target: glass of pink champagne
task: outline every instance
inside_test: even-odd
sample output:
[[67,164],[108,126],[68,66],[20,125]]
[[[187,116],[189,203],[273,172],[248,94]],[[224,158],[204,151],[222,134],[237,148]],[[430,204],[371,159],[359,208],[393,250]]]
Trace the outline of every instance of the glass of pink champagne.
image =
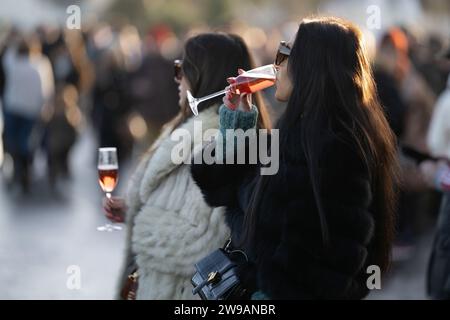
[[[118,164],[117,149],[110,147],[108,148],[99,148],[98,155],[98,169],[99,183],[102,189],[106,193],[106,197],[109,199],[111,198],[111,194],[114,190],[118,182]],[[111,232],[117,230],[121,230],[123,227],[113,224],[106,224],[98,227],[97,228],[98,231],[104,231]]]
[[196,117],[198,114],[198,105],[203,102],[216,97],[226,94],[227,90],[231,90],[238,94],[249,93],[253,93],[269,87],[275,84],[276,78],[276,69],[274,65],[270,64],[247,71],[237,76],[234,83],[230,85],[229,89],[225,89],[200,98],[194,98],[189,90],[187,92],[187,96],[190,108]]

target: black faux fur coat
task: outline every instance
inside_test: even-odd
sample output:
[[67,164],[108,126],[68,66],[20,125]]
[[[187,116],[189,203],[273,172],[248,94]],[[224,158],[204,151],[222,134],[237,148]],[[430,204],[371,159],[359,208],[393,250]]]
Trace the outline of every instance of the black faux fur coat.
[[[285,146],[280,148],[280,165],[278,173],[273,176],[266,176],[266,183],[262,183],[262,196],[257,212],[257,220],[253,244],[243,247],[251,258],[251,263],[240,269],[240,279],[250,291],[259,290],[273,299],[360,299],[368,294],[366,268],[373,263],[371,245],[375,224],[372,212],[372,195],[369,171],[358,154],[354,145],[342,142],[347,137],[324,136],[323,150],[319,152],[318,164],[320,176],[320,192],[329,232],[329,246],[324,248],[321,233],[321,226],[305,154],[301,146],[300,135],[296,133],[291,136]],[[226,206],[226,220],[232,231],[233,242],[241,236],[243,219],[260,176],[260,171],[257,165],[203,164],[191,165],[192,174],[210,206]]]

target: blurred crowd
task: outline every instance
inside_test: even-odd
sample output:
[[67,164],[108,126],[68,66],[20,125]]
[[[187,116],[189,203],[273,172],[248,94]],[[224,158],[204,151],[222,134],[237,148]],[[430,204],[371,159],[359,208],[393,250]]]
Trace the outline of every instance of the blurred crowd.
[[[28,33],[14,28],[2,30],[0,44],[0,130],[3,138],[0,144],[0,161],[3,165],[4,180],[10,185],[19,187],[25,192],[32,192],[32,162],[37,151],[46,155],[49,185],[54,189],[58,179],[71,177],[70,156],[78,137],[86,130],[93,130],[97,147],[117,147],[121,164],[148,148],[162,126],[179,112],[177,86],[173,78],[173,60],[182,56],[182,42],[190,35],[208,30],[200,28],[178,35],[166,25],[157,25],[144,34],[129,24],[118,27],[107,24],[96,24],[79,31],[43,25]],[[426,228],[434,224],[440,205],[441,193],[430,186],[420,166],[423,162],[433,158],[427,143],[428,131],[438,96],[445,91],[450,70],[450,57],[447,48],[448,40],[432,34],[418,36],[403,27],[388,29],[379,40],[373,62],[375,77],[381,101],[385,108],[390,123],[397,136],[401,153],[402,181],[398,211],[398,237],[393,256],[398,260],[408,259],[413,252],[416,239]],[[241,34],[257,58],[257,64],[271,63],[279,41],[288,38],[296,28],[295,23],[267,30],[230,25],[223,30]],[[274,101],[270,93],[266,97],[274,119],[283,111],[283,106]]]
[[[0,148],[0,163],[4,163],[2,171],[5,179],[9,185],[17,185],[25,192],[30,192],[34,155],[39,152],[45,154],[47,161],[47,172],[50,185],[54,189],[57,179],[70,177],[69,155],[79,135],[85,130],[94,130],[97,147],[117,146],[120,164],[126,163],[134,153],[141,154],[157,136],[161,127],[178,113],[177,85],[174,81],[173,70],[173,60],[182,57],[182,44],[185,39],[199,33],[211,31],[207,26],[196,27],[180,35],[164,24],[154,26],[144,33],[138,31],[135,26],[128,24],[117,24],[97,23],[85,26],[82,30],[71,30],[44,24],[31,31],[24,31],[12,26],[0,30],[0,94],[1,108],[0,129],[3,133],[3,142]],[[228,32],[243,34],[258,59],[257,63],[269,64],[278,45],[279,39],[290,36],[295,30],[295,25],[288,24],[267,33],[258,28],[253,28],[235,23],[223,29]],[[282,113],[283,107],[273,108],[275,118]],[[269,98],[272,105],[278,104],[273,98]]]
[[34,156],[38,151],[46,155],[48,179],[51,187],[55,186],[57,179],[70,177],[69,155],[78,137],[83,130],[94,129],[98,147],[115,146],[119,151],[119,159],[123,163],[130,159],[135,141],[151,141],[163,124],[177,113],[177,102],[176,85],[173,80],[172,61],[161,56],[160,47],[165,31],[153,30],[147,37],[141,38],[135,27],[128,25],[118,28],[107,25],[97,25],[81,32],[42,25],[32,32],[22,32],[14,28],[4,31],[1,43],[0,81],[3,127],[3,171],[5,179],[10,185],[19,185],[24,192],[29,192],[33,175],[31,171]]
[[445,91],[450,70],[450,62],[445,42],[437,36],[430,35],[423,39],[419,39],[405,28],[391,28],[380,39],[374,63],[374,73],[380,99],[382,104],[385,108],[390,124],[398,138],[401,169],[401,180],[397,218],[397,242],[393,252],[395,260],[407,260],[412,256],[418,236],[432,226],[438,213],[441,202],[441,193],[428,183],[426,176],[421,168],[423,163],[431,160],[435,160],[429,146],[429,128],[438,96]]

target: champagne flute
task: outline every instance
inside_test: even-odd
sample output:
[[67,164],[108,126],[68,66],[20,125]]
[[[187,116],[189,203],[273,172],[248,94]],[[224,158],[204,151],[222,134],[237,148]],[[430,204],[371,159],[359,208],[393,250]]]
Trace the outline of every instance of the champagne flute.
[[276,78],[276,69],[274,65],[270,64],[247,71],[237,76],[234,83],[230,85],[230,89],[226,89],[211,94],[200,98],[195,98],[189,90],[187,90],[187,97],[189,105],[194,115],[198,116],[198,106],[200,103],[219,96],[226,94],[227,90],[231,90],[238,94],[249,93],[253,93],[269,87],[275,84]]
[[[105,192],[108,199],[111,199],[111,194],[115,188],[117,184],[118,180],[118,164],[117,149],[111,147],[109,148],[99,148],[98,155],[98,168],[99,182],[102,189]],[[104,225],[97,228],[98,231],[104,231],[111,232],[116,230],[120,230],[123,228],[117,225],[108,223]]]

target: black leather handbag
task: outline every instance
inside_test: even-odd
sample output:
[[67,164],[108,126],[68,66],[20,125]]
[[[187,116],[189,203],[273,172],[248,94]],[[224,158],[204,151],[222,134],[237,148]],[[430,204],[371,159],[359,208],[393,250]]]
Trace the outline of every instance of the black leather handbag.
[[194,295],[198,294],[202,300],[239,300],[247,298],[247,290],[242,285],[237,274],[237,269],[243,256],[248,262],[246,254],[240,250],[230,250],[231,239],[228,241],[224,248],[216,250],[204,258],[195,265],[196,272],[190,281],[194,287],[192,291]]

